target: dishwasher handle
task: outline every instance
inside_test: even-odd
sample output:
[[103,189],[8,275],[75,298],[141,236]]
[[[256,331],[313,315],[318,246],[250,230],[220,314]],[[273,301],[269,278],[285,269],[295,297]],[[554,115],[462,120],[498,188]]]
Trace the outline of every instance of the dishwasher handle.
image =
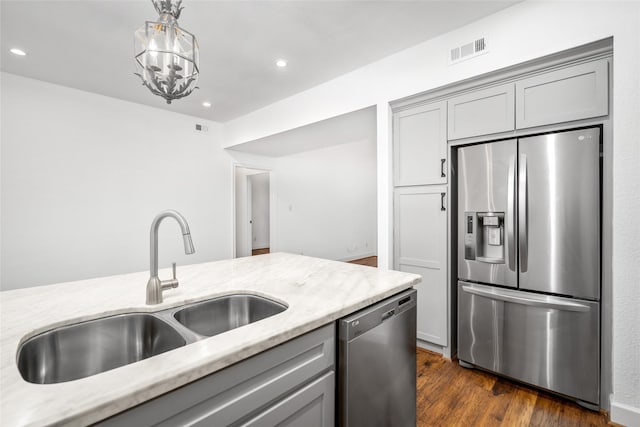
[[395,312],[395,308],[394,308],[382,314],[381,321],[383,322],[388,319],[394,316]]

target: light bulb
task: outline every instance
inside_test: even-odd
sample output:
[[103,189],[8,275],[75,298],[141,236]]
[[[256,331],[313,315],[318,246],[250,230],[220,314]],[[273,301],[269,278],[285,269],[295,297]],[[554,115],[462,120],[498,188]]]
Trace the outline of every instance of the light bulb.
[[149,44],[149,46],[148,48],[150,56],[154,58],[157,58],[158,53],[157,50],[158,48],[156,43],[154,39],[152,39]]

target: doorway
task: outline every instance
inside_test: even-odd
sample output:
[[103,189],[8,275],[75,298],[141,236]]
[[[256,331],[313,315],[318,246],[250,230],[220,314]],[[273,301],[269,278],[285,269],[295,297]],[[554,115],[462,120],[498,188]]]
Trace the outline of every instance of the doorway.
[[234,172],[235,224],[235,257],[242,257],[269,253],[271,248],[271,174],[269,170],[236,165]]

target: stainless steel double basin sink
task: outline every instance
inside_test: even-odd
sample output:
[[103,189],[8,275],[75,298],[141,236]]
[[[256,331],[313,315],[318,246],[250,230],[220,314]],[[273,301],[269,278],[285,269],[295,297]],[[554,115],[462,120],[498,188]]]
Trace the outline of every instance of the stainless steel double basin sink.
[[269,317],[286,310],[285,305],[260,296],[244,294],[234,294],[152,313],[128,313],[101,318],[57,328],[31,338],[22,344],[18,350],[17,363],[22,377],[30,383],[47,384],[66,382],[86,377],[145,359],[165,352]]

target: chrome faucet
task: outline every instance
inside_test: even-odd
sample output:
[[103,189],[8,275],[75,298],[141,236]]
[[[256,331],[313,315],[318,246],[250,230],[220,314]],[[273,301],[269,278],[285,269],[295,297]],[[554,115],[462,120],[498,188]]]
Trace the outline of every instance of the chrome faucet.
[[160,280],[158,276],[158,232],[159,226],[162,220],[167,217],[173,217],[180,225],[183,237],[185,254],[193,254],[195,251],[186,219],[178,212],[173,210],[166,210],[158,214],[154,219],[151,225],[150,236],[150,277],[147,284],[146,293],[146,304],[149,305],[159,304],[163,302],[162,292],[166,289],[178,287],[179,283],[176,277],[176,263],[173,263],[173,278],[168,280]]

